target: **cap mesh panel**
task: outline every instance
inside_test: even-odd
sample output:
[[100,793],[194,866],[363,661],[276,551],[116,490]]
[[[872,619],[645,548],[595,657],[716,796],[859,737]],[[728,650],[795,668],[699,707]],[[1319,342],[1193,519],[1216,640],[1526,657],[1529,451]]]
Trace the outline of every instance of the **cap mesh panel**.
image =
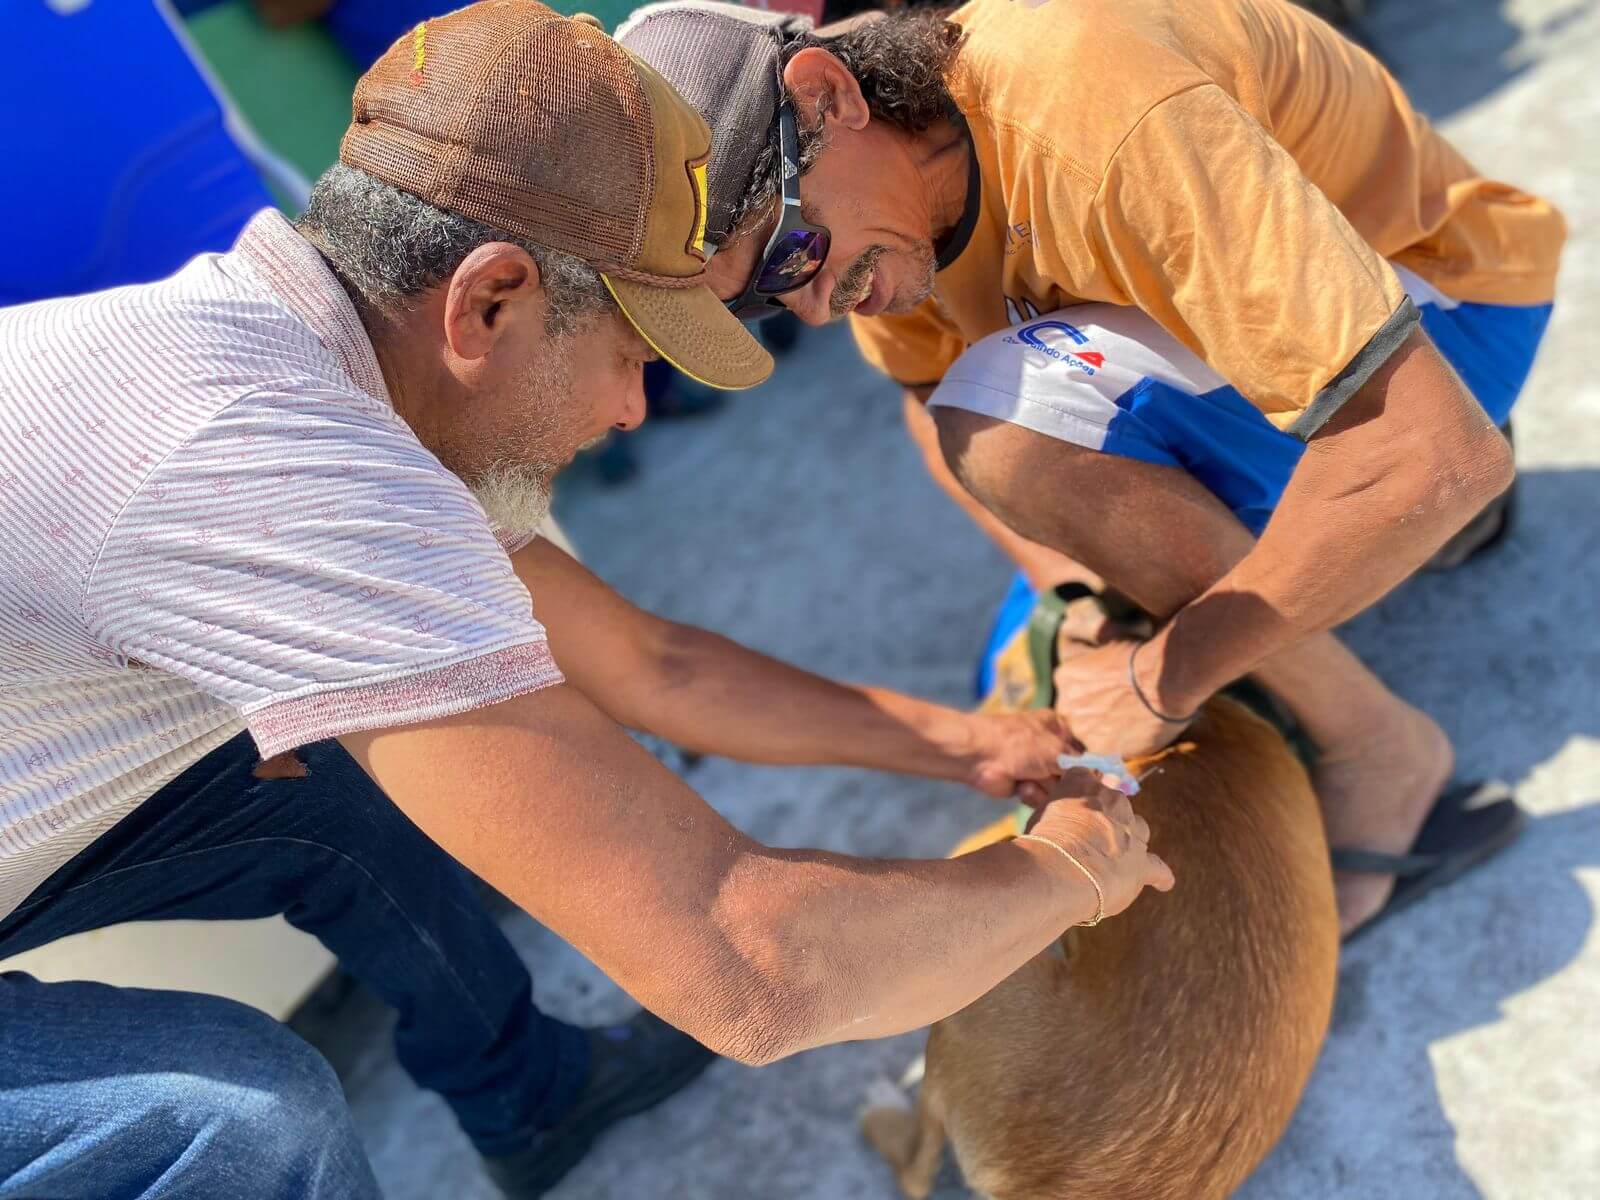
[[779,99],[780,30],[792,19],[779,14],[751,12],[734,15],[708,9],[675,7],[649,13],[623,34],[622,43],[660,73],[704,118],[714,134],[708,176],[708,237],[719,244],[730,234],[730,216],[747,189],[757,155],[768,142]]
[[429,21],[423,36],[424,64],[420,77],[414,74],[414,41],[402,37],[363,79],[355,97],[355,119],[340,155],[347,163],[401,189],[510,234],[608,266],[634,266],[639,254],[654,177],[650,113],[634,68],[621,49],[589,27],[563,20],[539,3],[503,0]]

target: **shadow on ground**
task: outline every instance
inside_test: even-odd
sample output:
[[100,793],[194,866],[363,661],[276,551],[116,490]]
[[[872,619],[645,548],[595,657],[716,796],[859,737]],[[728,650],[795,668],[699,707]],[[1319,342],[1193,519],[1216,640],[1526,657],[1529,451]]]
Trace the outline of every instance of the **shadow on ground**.
[[[1594,926],[1594,903],[1574,875],[1581,868],[1600,867],[1600,802],[1599,798],[1585,807],[1534,819],[1522,841],[1450,897],[1424,903],[1348,953],[1342,966],[1332,1029],[1316,1074],[1292,1126],[1274,1153],[1240,1194],[1241,1200],[1274,1200],[1287,1195],[1428,1197],[1432,1200],[1468,1200],[1483,1195],[1456,1155],[1457,1129],[1441,1103],[1433,1055],[1440,1043],[1506,1019],[1508,1003],[1573,963]],[[1396,1155],[1396,1130],[1404,1130],[1406,1152]],[[1524,1046],[1526,1053],[1560,1048]]]
[[1537,60],[1540,46],[1560,36],[1592,6],[1585,0],[1543,7],[1551,9],[1539,19],[1519,24],[1508,19],[1506,0],[1370,0],[1368,11],[1349,32],[1378,55],[1398,77],[1417,108],[1437,121],[1473,104],[1525,74]]
[[1594,622],[1596,585],[1600,582],[1600,525],[1595,508],[1600,499],[1600,469],[1535,467],[1518,472],[1513,532],[1502,545],[1453,573],[1418,575],[1340,631],[1347,642],[1395,691],[1425,709],[1446,728],[1457,748],[1459,777],[1499,777],[1516,785],[1558,754],[1574,738],[1600,738],[1600,636]]

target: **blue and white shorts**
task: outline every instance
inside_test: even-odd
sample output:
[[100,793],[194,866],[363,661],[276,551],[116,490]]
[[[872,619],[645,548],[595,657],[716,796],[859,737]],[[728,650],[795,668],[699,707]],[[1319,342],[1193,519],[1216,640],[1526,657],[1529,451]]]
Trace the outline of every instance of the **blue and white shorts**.
[[[1187,471],[1227,505],[1254,534],[1263,530],[1303,452],[1304,442],[1278,429],[1202,361],[1138,309],[1097,303],[1073,306],[992,335],[969,347],[947,372],[928,404],[963,409],[1000,419],[1079,446]],[[1497,425],[1504,425],[1526,378],[1551,311],[1550,305],[1519,307],[1457,302],[1413,274],[1397,266],[1396,271],[1420,312],[1423,327]]]

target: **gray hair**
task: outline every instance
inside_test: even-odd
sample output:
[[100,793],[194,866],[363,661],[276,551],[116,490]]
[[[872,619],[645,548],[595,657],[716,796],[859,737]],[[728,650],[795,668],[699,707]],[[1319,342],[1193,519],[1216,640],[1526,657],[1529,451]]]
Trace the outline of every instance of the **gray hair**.
[[491,242],[508,242],[524,248],[538,265],[548,310],[546,324],[553,337],[568,334],[591,318],[616,308],[596,269],[573,255],[514,238],[461,215],[445,211],[344,164],[336,163],[319,178],[296,228],[321,252],[354,300],[381,314],[404,309],[421,294],[447,280],[472,250]]
[[[819,47],[836,56],[857,80],[872,116],[889,122],[909,132],[920,132],[956,109],[945,81],[959,53],[963,36],[962,28],[947,19],[948,9],[923,7],[903,9],[854,24],[836,36],[822,37],[809,31],[786,42],[780,54],[783,66],[804,48]],[[745,221],[768,212],[777,195],[778,149],[770,143],[756,159],[749,184],[735,208],[729,227],[738,234]],[[796,113],[801,173],[808,171],[824,147],[821,114]],[[781,100],[790,100],[786,88]]]

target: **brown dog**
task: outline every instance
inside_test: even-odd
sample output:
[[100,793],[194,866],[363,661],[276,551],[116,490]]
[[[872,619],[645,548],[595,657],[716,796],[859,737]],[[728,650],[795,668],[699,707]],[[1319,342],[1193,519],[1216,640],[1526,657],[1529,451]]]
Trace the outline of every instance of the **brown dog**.
[[[925,1077],[917,1109],[877,1108],[864,1115],[865,1135],[892,1164],[905,1196],[928,1196],[948,1137],[969,1185],[996,1200],[1202,1200],[1230,1195],[1278,1141],[1297,1103],[1326,1034],[1335,986],[1339,936],[1327,846],[1308,776],[1276,730],[1231,700],[1212,701],[1179,746],[1133,766],[1143,784],[1134,809],[1150,823],[1152,845],[1173,868],[1178,886],[1169,894],[1146,893],[1125,913],[1094,929],[1076,929],[972,1005],[932,1027],[927,1046]],[[1015,826],[1003,821],[962,844],[957,854],[1009,835]]]

